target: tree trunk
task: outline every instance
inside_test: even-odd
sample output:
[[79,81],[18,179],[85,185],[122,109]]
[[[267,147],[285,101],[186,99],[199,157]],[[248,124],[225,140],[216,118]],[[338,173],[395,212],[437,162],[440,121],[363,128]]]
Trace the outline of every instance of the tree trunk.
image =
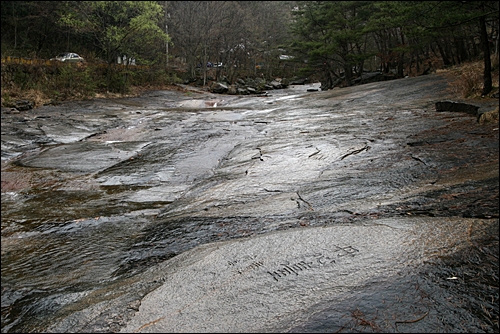
[[491,66],[490,51],[487,34],[486,27],[485,18],[486,17],[482,16],[479,18],[480,26],[481,40],[484,57],[484,63],[483,82],[484,86],[483,87],[482,96],[486,95],[491,92],[492,88]]
[[399,56],[398,62],[397,65],[397,77],[399,78],[403,78],[404,76],[404,53],[401,53]]
[[448,56],[445,51],[440,42],[439,41],[436,43],[440,54],[444,65],[447,66],[451,65],[451,61],[450,61]]

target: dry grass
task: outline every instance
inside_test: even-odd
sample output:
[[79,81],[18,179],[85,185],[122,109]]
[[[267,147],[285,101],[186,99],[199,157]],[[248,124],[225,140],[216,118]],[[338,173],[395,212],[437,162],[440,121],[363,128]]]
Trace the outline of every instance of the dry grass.
[[[441,73],[447,75],[450,79],[449,88],[453,94],[465,98],[480,98],[483,90],[483,73],[484,65],[482,61],[478,61],[476,62],[466,63],[446,69],[437,70],[437,73]],[[491,96],[499,91],[499,67],[498,60],[493,57],[492,60],[492,82],[493,90],[487,95]]]
[[38,107],[48,103],[52,100],[52,99],[42,92],[43,91],[33,89],[25,90],[24,91],[16,87],[8,89],[10,88],[3,89],[2,87],[1,102],[2,106],[9,106],[12,101],[21,100],[28,100],[33,102],[34,107]]
[[[51,97],[42,91],[36,89],[22,90],[17,87],[2,87],[1,96],[1,105],[8,108],[14,101],[23,100],[27,100],[32,102],[35,109],[36,108],[54,102],[54,97]],[[155,90],[185,90],[177,85],[172,84],[170,85],[163,85],[143,87],[131,86],[127,94],[113,93],[109,92],[103,93],[95,92],[92,97],[84,97],[80,94],[69,95],[62,99],[63,98],[58,97],[59,101],[81,100],[85,99],[102,98],[113,98],[136,97],[148,91]]]
[[114,67],[109,71],[98,64],[82,66],[71,66],[67,64],[32,64],[2,63],[1,80],[1,96],[2,107],[12,108],[16,106],[18,101],[29,101],[34,108],[48,104],[57,104],[64,101],[100,98],[132,97],[139,95],[145,91],[152,90],[166,89],[170,86],[182,81],[176,71],[168,72],[153,68],[133,67],[126,69],[119,67]]

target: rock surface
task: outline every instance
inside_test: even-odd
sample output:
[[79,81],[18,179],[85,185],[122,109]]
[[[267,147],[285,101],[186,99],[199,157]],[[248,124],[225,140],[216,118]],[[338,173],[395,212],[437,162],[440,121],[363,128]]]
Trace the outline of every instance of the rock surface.
[[[432,74],[422,77],[393,80],[328,91],[306,92],[320,87],[318,83],[277,89],[265,96],[213,94],[191,88],[180,91],[152,91],[137,98],[78,101],[2,115],[2,332],[230,331],[307,332],[498,332],[498,121],[481,124],[470,113],[435,111],[435,102],[450,100],[445,78]],[[499,100],[478,100],[479,112],[494,109]]]
[[[248,332],[287,332],[314,326],[316,330],[335,332],[352,325],[353,317],[375,318],[371,328],[387,332],[395,332],[407,329],[416,329],[420,332],[438,332],[450,328],[453,321],[460,322],[463,314],[447,314],[445,321],[441,317],[442,310],[433,303],[432,296],[425,296],[425,287],[420,288],[415,269],[430,258],[426,254],[438,253],[443,257],[447,251],[456,251],[465,246],[465,232],[472,223],[481,225],[478,221],[464,220],[459,223],[444,219],[419,218],[415,219],[384,219],[355,226],[339,226],[303,229],[273,233],[248,239],[204,245],[183,254],[161,265],[163,285],[144,297],[138,312],[121,332],[142,332],[147,333],[170,332],[217,332],[221,333]],[[406,322],[424,316],[418,325],[410,325]],[[426,240],[423,231],[434,231],[431,240]],[[444,289],[434,286],[435,292],[445,293]],[[314,317],[320,311],[324,314],[323,318]],[[477,324],[471,323],[464,327],[471,329]]]

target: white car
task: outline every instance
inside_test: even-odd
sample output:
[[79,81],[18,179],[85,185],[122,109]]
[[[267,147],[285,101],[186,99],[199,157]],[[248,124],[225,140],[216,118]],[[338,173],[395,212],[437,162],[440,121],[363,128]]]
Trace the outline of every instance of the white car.
[[63,62],[84,62],[84,58],[80,57],[78,54],[74,53],[62,53],[60,54],[54,58],[50,59],[53,60],[55,60]]

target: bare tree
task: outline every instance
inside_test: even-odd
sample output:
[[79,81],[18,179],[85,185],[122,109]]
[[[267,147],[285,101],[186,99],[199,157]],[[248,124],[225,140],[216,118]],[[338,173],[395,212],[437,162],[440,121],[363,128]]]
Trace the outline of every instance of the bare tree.
[[277,55],[279,43],[283,43],[286,36],[289,6],[283,6],[283,2],[269,2],[205,1],[168,1],[168,10],[170,14],[169,25],[173,46],[180,56],[186,59],[191,77],[201,76],[205,85],[208,71],[206,66],[209,61],[215,64],[223,63],[223,67],[217,67],[213,69],[217,76],[225,76],[232,82],[236,77],[255,73],[255,65],[258,60],[262,59],[271,63],[273,59],[277,59]]

